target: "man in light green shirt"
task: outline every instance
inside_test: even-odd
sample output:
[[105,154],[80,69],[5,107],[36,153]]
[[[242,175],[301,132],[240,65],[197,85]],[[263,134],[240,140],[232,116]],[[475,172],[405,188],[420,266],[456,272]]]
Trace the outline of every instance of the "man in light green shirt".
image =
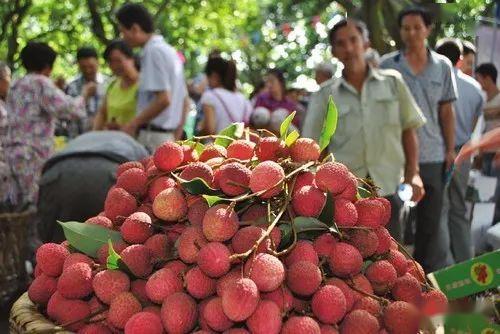
[[329,36],[333,55],[343,63],[344,69],[341,78],[333,79],[323,86],[310,103],[302,131],[302,136],[318,140],[330,95],[334,98],[339,114],[337,130],[328,149],[334,154],[336,160],[345,164],[359,177],[371,177],[377,186],[381,188],[379,193],[389,199],[393,207],[391,221],[388,227],[394,238],[401,241],[401,229],[399,225],[399,209],[401,203],[395,192],[402,180],[413,187],[413,201],[419,201],[424,194],[422,182],[419,175],[418,162],[418,141],[415,129],[425,124],[425,119],[399,73],[393,70],[383,70],[369,67],[363,55],[369,44],[365,25],[361,22],[349,19],[338,22],[331,30]]

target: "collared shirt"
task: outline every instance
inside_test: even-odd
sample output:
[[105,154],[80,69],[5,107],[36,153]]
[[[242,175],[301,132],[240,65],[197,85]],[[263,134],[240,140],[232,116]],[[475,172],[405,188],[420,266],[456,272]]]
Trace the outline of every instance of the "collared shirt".
[[322,87],[310,104],[307,112],[302,135],[317,140],[320,134],[330,95],[333,96],[339,115],[337,129],[328,149],[333,153],[336,160],[347,165],[354,174],[359,177],[371,176],[374,181],[381,189],[380,193],[384,196],[394,193],[403,175],[405,158],[402,142],[402,132],[407,129],[420,127],[425,123],[425,119],[399,73],[392,70],[383,70],[372,68],[368,73],[360,93],[342,77],[337,79],[331,79],[328,84]]
[[452,66],[449,60],[445,57],[429,49],[428,54],[428,62],[426,68],[420,73],[416,75],[413,73],[405,57],[404,52],[398,51],[383,56],[380,67],[394,69],[401,73],[412,94],[421,110],[427,120],[427,124],[418,130],[419,146],[419,157],[420,163],[443,162],[445,157],[445,145],[439,118],[439,105],[446,102],[451,102],[457,99],[456,84],[455,79],[452,73]]
[[150,123],[165,130],[173,130],[179,126],[182,116],[184,101],[187,91],[183,70],[183,65],[175,49],[164,40],[162,36],[158,35],[153,35],[144,46],[141,56],[141,68],[139,82],[137,112],[140,113],[155,99],[155,93],[163,91],[168,91],[170,96],[170,104]]
[[474,129],[474,121],[478,119],[482,112],[484,104],[484,97],[482,93],[481,88],[478,82],[458,69],[454,68],[454,74],[457,84],[458,98],[454,103],[456,139],[456,146],[460,146],[464,144],[469,140]]
[[[107,83],[108,77],[105,75],[98,72],[96,75],[96,81],[97,87],[96,94],[87,100],[86,109],[88,115],[91,116],[95,115],[105,94],[106,90]],[[66,93],[71,96],[76,97],[81,95],[83,87],[86,83],[85,79],[81,73],[73,80],[69,83],[66,89]]]

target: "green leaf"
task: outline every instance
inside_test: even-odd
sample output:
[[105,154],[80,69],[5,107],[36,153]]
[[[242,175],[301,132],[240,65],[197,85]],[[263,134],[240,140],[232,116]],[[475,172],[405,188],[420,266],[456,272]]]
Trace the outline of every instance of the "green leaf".
[[368,198],[372,195],[370,191],[363,187],[358,186],[358,193],[357,195],[358,199],[364,198]]
[[[315,218],[311,217],[295,217],[292,222],[298,239],[300,234],[302,234],[301,238],[306,237],[306,239],[312,239],[317,236],[318,233],[330,232],[336,234],[341,234],[340,233],[336,225],[329,226]],[[290,224],[283,223],[278,225],[281,231],[281,239],[280,244],[278,250],[281,250],[285,249],[291,245],[293,241],[293,231]]]
[[191,147],[193,147],[197,154],[200,155],[205,147],[202,143],[193,141],[192,140],[188,140],[183,142],[184,145],[188,145]]
[[286,146],[290,147],[300,136],[299,132],[295,130],[288,134],[285,141]]
[[110,240],[113,242],[118,241],[122,241],[120,232],[108,229],[98,225],[81,223],[73,221],[65,222],[57,221],[62,226],[65,237],[69,244],[77,250],[85,254],[94,258],[97,258],[97,251]]
[[285,118],[285,120],[281,123],[280,128],[280,135],[282,140],[285,140],[288,132],[289,127],[294,118],[296,111],[293,112]]
[[191,194],[196,195],[206,194],[211,195],[220,195],[223,194],[219,191],[209,187],[208,185],[203,179],[199,178],[195,178],[191,180],[187,181],[181,179],[177,176],[174,176],[179,179],[181,185],[185,190]]
[[108,240],[108,247],[109,245],[108,251],[107,264],[106,262],[107,268],[108,269],[115,270],[120,268],[119,261],[121,260],[121,256],[114,250],[111,240]]
[[218,196],[212,195],[202,195],[204,199],[205,199],[208,204],[209,207],[211,207],[216,204],[222,201],[228,200],[226,199],[228,198],[223,198]]
[[242,137],[244,130],[244,123],[234,123],[220,131],[218,135],[224,136],[229,138],[217,138],[214,143],[215,145],[219,145],[223,147],[226,147],[230,145],[233,140],[230,139],[237,139]]
[[278,247],[278,251],[281,251],[285,249],[291,245],[293,241],[293,233],[290,224],[279,224],[278,227],[279,228],[281,232],[281,236],[280,243]]
[[327,197],[323,209],[318,218],[319,220],[329,226],[333,225],[334,219],[334,200],[333,195],[329,192],[327,192]]
[[319,138],[319,142],[320,150],[323,151],[329,144],[336,130],[338,118],[338,111],[332,96],[330,96],[329,100],[327,113],[326,113],[321,133]]

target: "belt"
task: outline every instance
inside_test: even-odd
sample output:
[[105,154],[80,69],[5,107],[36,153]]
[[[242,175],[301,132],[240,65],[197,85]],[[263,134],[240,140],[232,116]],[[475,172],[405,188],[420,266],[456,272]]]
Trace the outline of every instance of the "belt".
[[148,124],[140,127],[140,130],[143,130],[155,132],[160,132],[167,133],[172,132],[175,130],[173,129],[163,129],[163,128],[153,124]]

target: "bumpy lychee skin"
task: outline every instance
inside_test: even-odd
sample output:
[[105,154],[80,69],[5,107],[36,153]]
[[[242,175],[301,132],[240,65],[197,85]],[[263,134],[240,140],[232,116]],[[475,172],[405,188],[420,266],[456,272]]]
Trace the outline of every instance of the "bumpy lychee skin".
[[[109,254],[109,247],[108,243],[106,243],[98,250],[97,254],[98,258],[98,262],[103,265],[106,265],[108,256]],[[122,241],[116,241],[112,243],[113,248],[116,253],[120,255],[123,250],[128,247],[128,244]]]
[[261,218],[267,217],[267,206],[262,204],[252,204],[241,216],[241,220],[244,221],[253,221],[257,220]]
[[389,200],[383,197],[379,197],[375,199],[378,200],[382,205],[384,209],[383,212],[382,216],[381,225],[384,226],[389,223],[391,216],[391,204]]
[[216,331],[221,332],[226,330],[233,326],[233,323],[224,312],[222,304],[222,297],[216,297],[208,300],[205,305],[201,304],[200,307],[201,318],[205,321],[208,328],[212,329]]
[[153,233],[152,222],[150,216],[145,213],[141,212],[135,212],[128,217],[127,217],[121,226],[120,231],[122,236],[125,241],[131,244],[137,244],[144,243]]
[[266,138],[261,138],[255,149],[255,153],[259,161],[264,161],[268,160],[273,161],[277,161],[278,159],[285,158],[289,155],[289,151],[287,147],[283,141],[276,137],[264,137]]
[[[262,228],[255,226],[248,226],[238,230],[235,234],[231,240],[232,249],[234,253],[244,253],[252,248],[257,240],[262,237],[265,232]],[[271,247],[271,241],[269,238],[265,238],[260,244],[257,249],[257,253],[267,252]]]
[[314,240],[313,245],[314,249],[319,257],[329,257],[334,245],[337,241],[331,234],[327,233],[321,235]]
[[127,292],[130,287],[130,280],[126,274],[118,270],[105,270],[96,274],[92,282],[92,286],[95,293],[100,300],[105,303],[109,305],[114,297],[123,292]]
[[72,265],[76,263],[84,263],[88,264],[92,269],[94,265],[94,261],[89,257],[83,254],[79,253],[73,253],[68,256],[64,262],[63,266],[63,270]]
[[148,194],[149,200],[153,202],[157,195],[166,189],[175,187],[177,185],[176,184],[175,180],[169,177],[165,176],[161,176],[153,180],[150,185],[148,190]]
[[106,228],[111,229],[113,228],[113,224],[111,220],[108,218],[104,216],[96,216],[88,219],[84,222],[87,224],[99,225]]
[[338,226],[343,227],[349,227],[357,225],[358,219],[358,214],[355,205],[351,201],[344,199],[336,199],[334,202],[334,220]]
[[107,195],[104,205],[104,210],[107,217],[114,222],[119,216],[126,217],[135,212],[137,208],[137,204],[136,200],[133,195],[132,195],[122,188],[115,187],[110,190]]
[[231,239],[238,229],[239,225],[238,217],[235,211],[225,204],[219,204],[208,209],[203,219],[203,232],[206,238],[210,241],[215,241],[222,242]]
[[238,322],[247,319],[255,310],[259,301],[259,291],[254,281],[248,278],[241,278],[229,284],[226,290],[222,294],[222,303],[223,311],[230,320]]
[[184,217],[187,213],[187,203],[182,191],[176,188],[168,188],[157,195],[153,203],[153,211],[155,216],[163,220],[170,222],[174,222],[179,220]]
[[391,242],[391,236],[387,229],[383,227],[381,227],[376,229],[373,231],[377,234],[379,241],[379,245],[376,252],[376,255],[381,255],[386,253],[390,250]]
[[340,334],[377,334],[379,330],[379,324],[377,318],[376,318],[368,312],[364,310],[354,310],[347,314],[341,324],[340,329]]
[[157,168],[162,171],[168,172],[173,170],[179,166],[182,162],[184,157],[182,148],[179,144],[172,142],[165,142],[157,148],[155,152],[153,157],[154,163]]
[[190,223],[194,226],[202,226],[203,218],[206,212],[209,208],[209,207],[206,201],[200,196],[201,197],[197,197],[194,199],[188,200],[188,211],[187,216]]
[[256,309],[252,315],[246,320],[246,324],[250,331],[254,334],[279,334],[282,326],[282,320],[280,310],[278,306],[274,302],[267,300],[261,300],[258,304]]
[[186,145],[182,145],[183,154],[184,156],[183,160],[183,164],[188,164],[186,163],[194,162],[198,161],[199,157],[199,156],[194,146]]
[[161,317],[163,325],[167,333],[189,333],[195,326],[198,315],[197,305],[193,298],[183,292],[179,292],[171,295],[163,302],[161,310]]
[[[255,193],[265,191],[264,193],[260,195],[261,198],[266,199],[270,198],[280,193],[283,188],[283,184],[281,181],[283,181],[285,176],[283,168],[278,164],[272,161],[265,161],[258,164],[252,171],[249,184],[251,190]],[[280,184],[277,183],[281,182]]]
[[322,323],[329,324],[336,324],[343,318],[346,312],[346,299],[341,290],[335,286],[331,285],[325,285],[317,290],[313,296],[311,303],[312,310],[314,314]]
[[123,331],[127,334],[140,334],[144,333],[153,334],[163,334],[163,328],[160,316],[153,313],[147,312],[140,312],[133,315],[127,322]]
[[310,262],[306,261],[301,261],[294,263],[288,268],[286,278],[287,285],[291,291],[299,295],[304,296],[310,296],[317,290],[321,283],[322,278],[320,270],[318,266]]
[[[366,277],[366,276],[361,273],[351,278],[351,282],[349,284],[354,288],[352,289],[360,290],[366,293],[370,294],[374,294],[373,288],[370,282]],[[354,301],[355,300],[356,301],[360,299],[365,296],[365,295],[353,290]]]
[[84,263],[76,263],[65,269],[59,278],[57,285],[57,289],[62,296],[69,299],[76,299],[83,298],[89,295],[92,291],[92,270],[88,264]]
[[346,186],[343,191],[339,194],[335,195],[336,200],[337,199],[345,199],[352,202],[355,202],[358,191],[358,183],[357,179],[355,175],[349,172],[349,177],[347,181],[346,182]]
[[42,273],[37,277],[33,281],[30,286],[28,290],[28,295],[31,301],[37,304],[43,305],[47,304],[51,296],[56,292],[57,288],[57,280],[54,278]]
[[138,161],[129,161],[124,163],[123,163],[118,166],[116,172],[116,176],[118,177],[124,172],[129,169],[134,168],[144,169],[144,167],[142,163]]
[[206,146],[205,147],[200,155],[199,160],[199,161],[203,162],[207,162],[209,160],[216,158],[226,158],[227,156],[227,149],[219,145],[211,144]]
[[141,311],[142,307],[140,303],[137,299],[132,293],[128,292],[123,292],[118,295],[112,300],[109,308],[107,320],[110,324],[119,329],[124,329],[127,322],[133,315]]
[[288,267],[297,262],[302,261],[309,261],[315,265],[319,265],[319,260],[318,255],[313,245],[310,241],[304,240],[299,240],[294,247],[290,253],[286,256],[285,261],[285,265]]
[[309,171],[307,171],[298,174],[295,181],[293,192],[297,191],[304,186],[316,186],[315,181],[315,174]]
[[405,256],[400,252],[396,250],[390,248],[389,253],[387,259],[394,267],[396,269],[398,276],[402,276],[407,273],[408,269],[407,264],[407,260]]
[[365,273],[366,276],[372,285],[372,286],[376,294],[382,295],[391,289],[397,279],[397,275],[396,271],[392,265],[388,261],[384,260],[380,260],[372,263],[366,270]]
[[269,292],[275,290],[283,283],[285,276],[285,269],[281,261],[276,257],[272,255],[264,253],[259,253],[254,257],[250,257],[247,261],[244,268],[245,270],[245,275],[254,281],[260,292]]
[[416,278],[409,274],[406,274],[398,278],[397,278],[392,288],[391,293],[394,299],[398,301],[404,301],[410,303],[414,305],[420,305],[420,302],[422,294],[421,287],[419,282]]
[[216,288],[217,294],[218,296],[222,296],[223,290],[224,292],[231,283],[243,277],[242,269],[240,265],[238,265],[226,274],[218,279],[217,278]]
[[340,163],[336,162],[327,162],[318,167],[315,177],[315,181],[317,186],[322,190],[326,192],[328,191],[334,195],[340,194],[346,188],[349,178],[349,172],[346,166]]
[[170,269],[163,268],[157,271],[148,278],[146,285],[146,293],[149,299],[155,303],[160,304],[169,296],[177,292],[182,292],[183,288],[183,283],[181,277],[174,272]]
[[293,316],[286,321],[283,325],[282,329],[281,334],[301,334],[305,333],[316,334],[321,334],[321,331],[319,325],[313,318],[306,316]]
[[340,243],[335,244],[329,259],[330,268],[335,275],[341,277],[346,277],[350,276],[355,275],[360,272],[363,264],[363,259],[359,251],[354,247],[349,244],[342,242],[338,242]]
[[237,162],[233,162],[224,165],[220,167],[219,172],[219,186],[222,191],[227,195],[231,196],[235,196],[240,195],[247,191],[250,179],[251,171],[245,166]]
[[292,198],[292,206],[295,212],[298,216],[313,217],[318,217],[321,213],[326,202],[326,196],[319,188],[312,186],[303,186],[302,188],[294,192]]
[[385,209],[383,204],[377,199],[367,198],[358,200],[355,204],[358,215],[358,223],[360,226],[373,227],[377,227],[381,226],[384,218],[385,213]]
[[199,299],[203,299],[210,296],[215,294],[216,290],[216,280],[211,278],[203,273],[199,267],[194,267],[186,273],[184,280],[186,288],[189,294],[195,298]]
[[[249,334],[251,333],[247,330],[243,328],[231,328],[223,332],[223,334]],[[208,333],[200,333],[203,334],[212,334],[207,332]],[[198,334],[200,334],[199,332]]]
[[171,269],[173,271],[178,275],[181,275],[187,271],[188,267],[186,264],[179,260],[172,260],[174,261],[169,261],[165,264],[163,268],[167,269]]
[[321,334],[339,334],[339,333],[336,328],[330,325],[322,325],[320,326]]
[[291,310],[293,306],[293,296],[289,289],[284,285],[271,292],[261,294],[261,299],[273,301],[279,308],[282,313],[285,313]]
[[47,305],[47,313],[51,319],[55,319],[58,324],[74,323],[72,325],[66,326],[67,329],[75,332],[84,327],[85,323],[77,320],[84,319],[90,315],[90,308],[87,302],[80,300],[67,299],[63,297],[56,291],[50,299]]
[[378,247],[378,237],[376,233],[370,230],[354,230],[348,235],[350,236],[349,243],[355,247],[359,250],[363,258],[366,258],[371,256],[377,251]]
[[231,265],[230,260],[230,256],[231,254],[229,250],[224,244],[217,242],[212,242],[203,246],[198,253],[197,259],[197,263],[200,268],[204,273],[210,277],[215,278],[221,277],[229,271]]
[[158,233],[153,235],[146,240],[144,244],[151,252],[154,261],[158,261],[167,258],[170,253],[170,243],[167,236],[163,234]]
[[183,231],[178,240],[177,250],[180,259],[186,263],[195,263],[197,259],[198,253],[201,248],[208,243],[203,234],[203,232],[200,227],[191,226],[193,227],[188,227]]
[[417,262],[410,259],[408,259],[407,262],[407,267],[408,271],[407,272],[418,280],[423,283],[425,283],[425,273],[421,265]]
[[138,196],[145,194],[147,187],[147,176],[145,171],[141,168],[130,168],[122,173],[121,175],[117,177],[116,186],[124,189],[131,194]]
[[130,283],[130,292],[143,304],[147,304],[151,303],[151,302],[147,295],[146,291],[146,287],[147,281],[142,279],[136,279]]
[[353,306],[353,310],[364,310],[368,312],[374,316],[378,319],[382,314],[382,308],[380,302],[373,298],[368,296],[366,296],[356,301],[356,302]]
[[292,160],[298,162],[302,162],[315,161],[319,159],[320,155],[320,148],[318,144],[312,139],[308,138],[298,138],[295,142],[290,148],[290,153]]
[[227,159],[232,158],[242,160],[249,160],[253,157],[254,151],[256,144],[248,140],[234,140],[227,148]]
[[43,273],[50,276],[55,277],[59,276],[62,272],[64,263],[66,259],[70,254],[67,248],[58,244],[52,243],[46,243],[39,247],[36,253],[37,266],[41,269]]
[[388,305],[385,310],[383,318],[384,325],[386,330],[391,334],[413,334],[418,333],[420,320],[420,316],[419,312],[417,308],[411,304],[401,301],[397,301]]
[[213,182],[214,175],[211,167],[205,163],[201,162],[194,162],[186,166],[182,171],[179,176],[184,180],[189,181],[195,178],[199,178],[203,180],[207,185],[211,186]]
[[432,290],[422,294],[422,302],[421,309],[422,313],[430,317],[447,312],[448,308],[448,301],[445,295],[441,291],[437,290]]
[[152,269],[152,256],[151,252],[148,248],[143,245],[131,245],[126,248],[122,251],[120,255],[122,260],[128,268],[135,276],[140,277],[146,277],[151,273]]
[[355,300],[354,291],[342,280],[338,278],[334,277],[333,278],[329,278],[325,283],[327,285],[332,285],[340,289],[342,292],[345,298],[346,304],[346,311],[349,312],[352,308],[355,302]]
[[105,325],[101,323],[90,323],[92,324],[88,324],[81,328],[78,332],[78,334],[112,334],[111,330]]

